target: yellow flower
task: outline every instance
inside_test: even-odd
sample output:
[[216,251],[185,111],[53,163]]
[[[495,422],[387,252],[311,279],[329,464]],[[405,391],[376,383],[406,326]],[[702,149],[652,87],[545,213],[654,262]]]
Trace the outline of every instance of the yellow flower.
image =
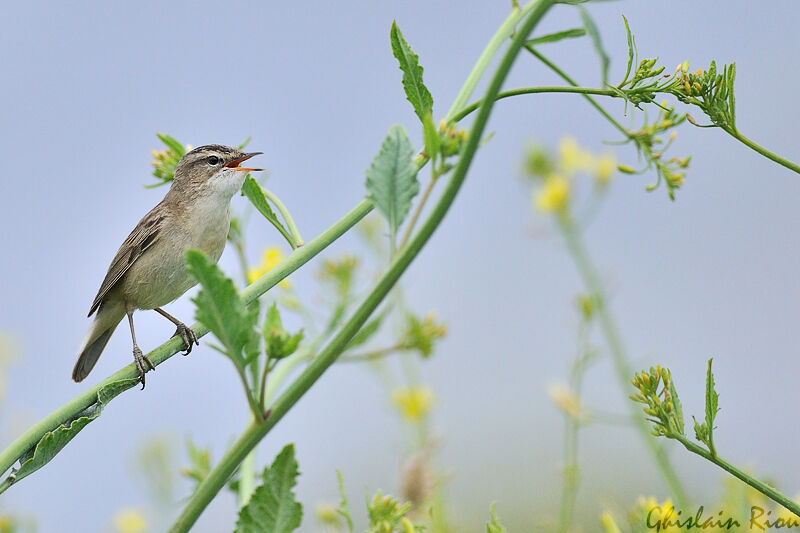
[[391,397],[392,401],[398,408],[402,416],[407,419],[413,421],[419,420],[426,416],[433,404],[434,400],[434,396],[432,391],[429,387],[415,386],[401,387],[392,392]]
[[567,179],[560,175],[556,174],[549,174],[545,180],[543,188],[534,196],[534,205],[541,211],[547,213],[563,211],[566,207],[569,200],[570,192],[570,185]]
[[594,158],[588,151],[581,149],[574,137],[564,137],[559,144],[559,165],[561,169],[565,174],[569,175],[579,170],[591,170],[594,166]]
[[[283,253],[279,247],[268,247],[263,250],[261,263],[257,266],[249,269],[247,274],[248,282],[251,283],[271,270],[283,261],[284,258]],[[287,289],[291,288],[291,284],[288,279],[284,279],[279,282],[279,284],[282,288]]]
[[547,392],[554,404],[562,411],[566,414],[577,420],[583,417],[585,411],[578,396],[569,388],[563,384],[559,383],[555,383],[548,386]]
[[602,186],[607,185],[615,173],[617,165],[616,158],[611,154],[605,154],[597,160],[594,172],[597,183]]
[[119,533],[141,533],[147,530],[147,524],[143,514],[139,510],[131,508],[124,508],[117,512],[114,518],[114,526]]

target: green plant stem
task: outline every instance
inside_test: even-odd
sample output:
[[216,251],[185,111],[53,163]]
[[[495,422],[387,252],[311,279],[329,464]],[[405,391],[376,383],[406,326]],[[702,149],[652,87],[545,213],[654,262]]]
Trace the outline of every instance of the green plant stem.
[[415,209],[409,222],[403,237],[399,246],[399,248],[403,248],[407,242],[411,235],[418,219],[435,185],[437,178],[432,175],[431,179],[425,189],[422,196]]
[[795,172],[800,174],[800,165],[792,162],[768,150],[741,134],[737,130],[726,128],[722,128],[730,135],[758,153],[771,160]]
[[277,208],[281,214],[288,227],[289,232],[291,236],[290,244],[295,249],[303,245],[303,240],[295,223],[288,210],[285,206],[275,194],[265,188],[262,187],[265,197],[271,201]]
[[223,486],[244,458],[307,391],[344,350],[349,342],[379,305],[440,224],[464,181],[488,120],[497,94],[525,40],[535,25],[552,5],[555,0],[539,0],[529,14],[500,62],[487,90],[486,96],[473,125],[471,132],[452,175],[441,195],[417,233],[413,236],[406,247],[398,252],[387,269],[353,313],[331,340],[272,405],[270,416],[261,424],[251,424],[200,484],[170,529],[171,533],[188,532],[201,513]]
[[[557,218],[568,248],[589,295],[597,299],[598,322],[611,354],[621,389],[626,390],[630,383],[630,377],[633,373],[617,327],[608,308],[608,303],[603,286],[589,256],[578,229],[566,213],[560,213]],[[684,488],[660,445],[652,436],[645,418],[641,416],[636,405],[627,401],[631,410],[631,415],[635,425],[660,470],[679,506],[685,508],[688,502]]]
[[[564,469],[564,482],[560,508],[559,533],[566,533],[571,530],[580,477],[580,466],[578,457],[579,443],[580,417],[565,412],[564,453],[565,462]],[[585,363],[591,350],[588,340],[590,325],[588,318],[583,318],[580,324],[578,332],[578,352],[570,373],[569,386],[573,394],[580,400],[583,378],[586,367]]]
[[[241,466],[240,471],[238,490],[238,503],[240,508],[247,504],[255,489],[256,467],[256,451],[254,448],[244,459]],[[256,419],[251,416],[251,423]]]
[[[539,86],[535,87],[518,88],[501,92],[496,96],[496,100],[527,94],[548,93],[566,93],[588,95],[595,95],[619,98],[617,94],[610,90],[605,89],[571,86]],[[453,120],[459,121],[476,110],[481,105],[481,101],[476,101],[467,106],[454,115]],[[624,132],[628,131],[622,128]]]
[[[0,474],[4,473],[27,451],[38,443],[45,434],[74,419],[83,411],[96,403],[99,390],[110,383],[139,377],[134,364],[130,364],[88,389],[35,424],[3,450],[0,454]],[[372,210],[373,206],[368,200],[363,200],[347,214],[320,235],[302,247],[295,250],[282,262],[242,291],[242,296],[246,303],[252,302],[311,259],[351,228]],[[174,337],[149,353],[148,357],[156,366],[164,362],[184,347],[182,339]],[[201,323],[196,323],[191,326],[199,338],[209,332]],[[138,382],[132,382],[129,388],[135,386]]]
[[[573,87],[577,87],[580,85],[563,70],[531,46],[526,45],[525,48],[535,57]],[[624,135],[630,138],[632,134],[623,126],[604,108],[593,98],[589,94],[584,94],[584,98],[603,116],[616,128]]]
[[445,118],[447,122],[454,120],[454,115],[467,103],[496,53],[503,43],[513,35],[517,25],[532,9],[538,5],[538,1],[532,1],[521,8],[515,3],[510,14],[494,34],[476,62],[461,89],[454,100]]
[[776,502],[792,512],[796,515],[800,517],[800,504],[779,492],[772,487],[758,480],[724,460],[717,455],[711,453],[697,444],[689,440],[686,436],[677,434],[670,434],[666,436],[678,440],[688,450],[715,464],[745,483],[758,491],[768,498]]

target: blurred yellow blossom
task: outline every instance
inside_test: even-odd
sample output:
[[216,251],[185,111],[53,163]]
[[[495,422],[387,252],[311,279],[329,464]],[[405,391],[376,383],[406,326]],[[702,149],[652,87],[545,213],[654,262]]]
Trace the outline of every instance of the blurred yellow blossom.
[[568,387],[561,383],[553,383],[547,387],[547,392],[553,402],[561,411],[577,420],[581,419],[585,415],[585,411],[578,396]]
[[570,192],[570,185],[568,180],[563,176],[556,174],[551,174],[546,177],[543,188],[534,195],[534,205],[541,211],[546,213],[559,212],[565,209],[569,200]]
[[133,508],[124,508],[117,512],[114,518],[114,525],[116,530],[120,533],[141,533],[147,530],[147,524],[144,516],[142,512]]
[[563,138],[559,145],[559,166],[563,172],[568,175],[580,170],[591,170],[594,166],[594,158],[591,153],[581,148],[575,139],[569,136]]
[[410,386],[408,387],[400,387],[394,390],[391,395],[392,401],[398,408],[402,416],[407,419],[412,421],[416,421],[425,417],[432,407],[434,400],[434,396],[433,392],[430,388],[422,386]]
[[317,518],[321,523],[337,530],[341,524],[341,519],[336,506],[328,502],[317,503],[315,510]]
[[[265,274],[274,268],[283,261],[284,257],[282,250],[277,247],[266,247],[262,253],[261,263],[259,265],[248,270],[247,277],[249,283],[252,283],[257,279]],[[284,279],[279,282],[279,284],[283,289],[291,289],[291,284],[288,279]]]
[[594,172],[598,185],[604,186],[608,184],[616,171],[617,165],[616,158],[611,154],[604,154],[597,160]]

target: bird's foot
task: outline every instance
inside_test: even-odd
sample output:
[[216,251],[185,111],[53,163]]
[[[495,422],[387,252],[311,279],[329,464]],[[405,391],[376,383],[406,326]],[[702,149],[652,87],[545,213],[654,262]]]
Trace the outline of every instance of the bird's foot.
[[148,357],[144,355],[141,350],[138,346],[134,345],[133,353],[135,364],[139,373],[140,380],[142,385],[142,391],[145,387],[145,373],[149,370],[155,370],[155,367]]
[[194,331],[183,323],[178,323],[176,331],[173,337],[180,336],[184,343],[185,348],[182,355],[188,355],[192,350],[194,344],[199,345],[199,341]]

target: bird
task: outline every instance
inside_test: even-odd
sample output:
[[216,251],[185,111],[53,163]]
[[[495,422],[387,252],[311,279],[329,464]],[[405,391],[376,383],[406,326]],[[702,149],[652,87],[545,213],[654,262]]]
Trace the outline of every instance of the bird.
[[198,282],[188,271],[184,260],[185,250],[199,249],[215,262],[219,260],[225,246],[230,226],[230,202],[234,194],[240,190],[248,173],[263,170],[239,166],[243,162],[263,152],[246,153],[239,149],[217,144],[196,147],[183,155],[176,166],[171,186],[161,202],[141,219],[119,248],[91,305],[88,316],[96,315],[78,351],[79,355],[72,374],[74,382],[80,382],[90,373],[119,323],[127,316],[133,344],[133,356],[143,390],[145,386],[145,373],[156,366],[143,354],[136,341],[133,314],[135,310],[154,310],[177,326],[174,336],[180,336],[184,344],[184,355],[190,353],[194,344],[200,344],[193,330],[161,308],[178,298]]

